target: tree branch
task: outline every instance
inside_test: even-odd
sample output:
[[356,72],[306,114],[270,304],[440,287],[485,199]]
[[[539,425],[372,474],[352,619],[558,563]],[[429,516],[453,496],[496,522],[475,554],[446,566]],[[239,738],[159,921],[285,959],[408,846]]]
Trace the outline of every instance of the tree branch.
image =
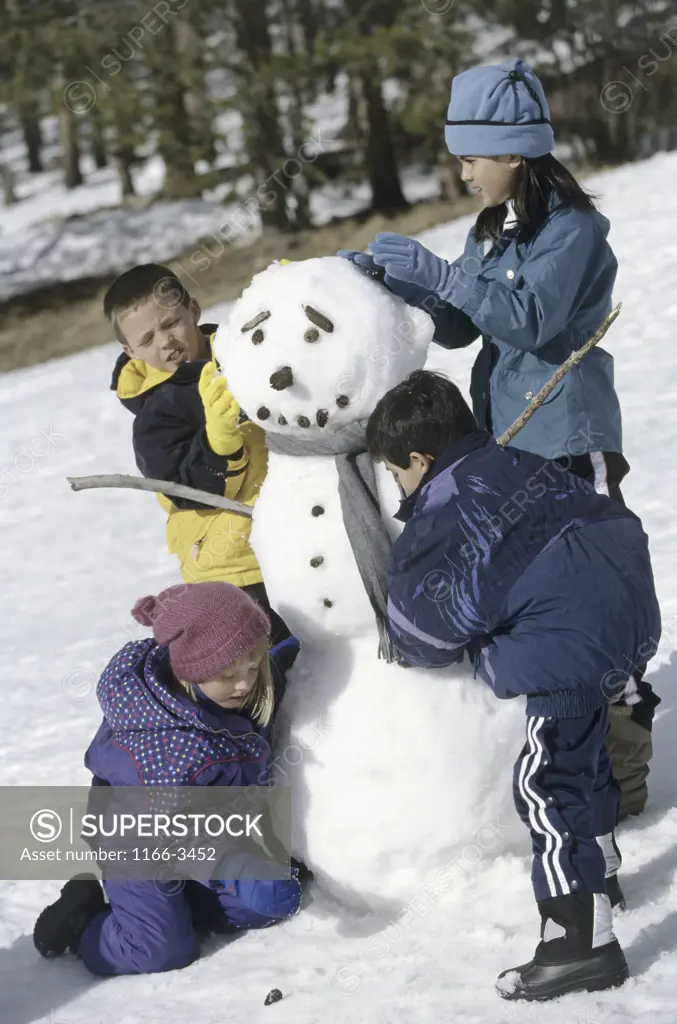
[[253,510],[251,506],[208,492],[172,482],[120,474],[108,474],[83,477],[67,478],[69,484],[74,491],[96,488],[121,488],[153,492],[183,498],[218,509],[234,512],[251,518]]
[[497,443],[504,446],[509,444],[518,432],[522,429],[569,370],[582,361],[595,345],[599,343],[620,312],[621,304],[620,302],[611,312],[593,336],[579,349],[573,352],[564,363],[560,366],[532,400],[523,412],[505,432],[497,438]]

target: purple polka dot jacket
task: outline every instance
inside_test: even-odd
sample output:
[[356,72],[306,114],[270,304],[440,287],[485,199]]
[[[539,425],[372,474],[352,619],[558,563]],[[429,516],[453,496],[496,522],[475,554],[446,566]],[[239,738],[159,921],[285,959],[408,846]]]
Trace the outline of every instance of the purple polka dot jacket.
[[[112,659],[102,674],[97,687],[97,695],[103,714],[103,721],[85,755],[85,764],[95,777],[94,783],[114,785],[268,785],[272,766],[270,727],[257,726],[245,715],[221,707],[200,694],[197,703],[172,688],[173,677],[166,647],[158,645],[152,638],[126,644]],[[284,687],[284,672],[292,664],[299,647],[293,637],[271,651],[271,667],[278,706]]]

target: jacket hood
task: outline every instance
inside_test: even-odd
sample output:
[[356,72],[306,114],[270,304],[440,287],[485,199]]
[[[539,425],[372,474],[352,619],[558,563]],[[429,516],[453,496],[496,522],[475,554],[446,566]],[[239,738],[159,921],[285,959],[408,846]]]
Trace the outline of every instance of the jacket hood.
[[[182,363],[173,371],[163,371],[152,368],[145,361],[131,358],[123,351],[116,360],[111,381],[110,389],[115,391],[122,404],[134,414],[139,412],[148,394],[157,386],[172,378],[178,383],[191,382],[198,378],[206,360],[195,360]],[[208,337],[210,357],[212,353],[211,345],[213,336],[218,325],[214,324],[202,324],[199,329]]]
[[170,688],[174,678],[169,662],[167,648],[150,638],[127,644],[112,660],[102,674],[97,687],[97,697],[104,716],[113,732],[139,732],[163,730],[197,730],[217,735],[233,733],[240,735],[252,732],[252,725],[248,718],[222,708],[206,698],[195,704],[188,696],[176,695]]

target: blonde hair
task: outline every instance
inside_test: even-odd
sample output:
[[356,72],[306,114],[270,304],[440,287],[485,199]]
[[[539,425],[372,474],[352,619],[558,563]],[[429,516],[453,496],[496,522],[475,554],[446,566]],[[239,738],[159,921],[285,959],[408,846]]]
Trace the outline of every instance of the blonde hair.
[[[265,649],[262,655],[256,681],[240,708],[230,710],[244,710],[256,725],[263,726],[269,725],[273,715],[275,694],[269,657],[270,646],[267,642]],[[186,692],[191,700],[197,703],[196,684],[179,679],[178,682],[182,690]]]

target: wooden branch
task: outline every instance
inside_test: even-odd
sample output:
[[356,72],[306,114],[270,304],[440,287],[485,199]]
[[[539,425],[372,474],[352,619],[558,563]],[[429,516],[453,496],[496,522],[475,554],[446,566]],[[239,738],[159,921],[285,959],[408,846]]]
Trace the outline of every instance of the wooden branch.
[[237,513],[251,518],[253,510],[251,506],[208,492],[172,482],[120,474],[108,474],[83,477],[67,478],[69,484],[74,491],[96,488],[124,488],[159,493],[174,497],[185,498],[214,508]]
[[610,313],[592,337],[579,349],[573,352],[567,359],[555,372],[512,425],[501,435],[497,439],[497,443],[506,446],[525,425],[567,373],[576,365],[581,362],[594,346],[600,342],[620,312],[621,304],[620,302]]

